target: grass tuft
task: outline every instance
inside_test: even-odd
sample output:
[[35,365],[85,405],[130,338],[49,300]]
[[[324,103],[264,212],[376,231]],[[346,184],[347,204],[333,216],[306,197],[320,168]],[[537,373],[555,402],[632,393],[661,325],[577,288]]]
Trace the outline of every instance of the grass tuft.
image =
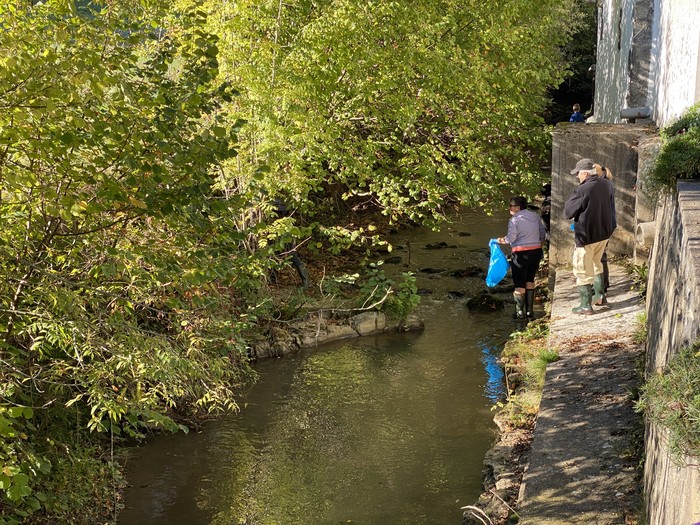
[[688,455],[700,459],[700,340],[693,345],[685,348],[673,358],[664,372],[653,375],[642,388],[640,399],[636,404],[637,411],[644,412],[649,420],[669,430],[670,450],[677,461],[681,464],[683,456]]

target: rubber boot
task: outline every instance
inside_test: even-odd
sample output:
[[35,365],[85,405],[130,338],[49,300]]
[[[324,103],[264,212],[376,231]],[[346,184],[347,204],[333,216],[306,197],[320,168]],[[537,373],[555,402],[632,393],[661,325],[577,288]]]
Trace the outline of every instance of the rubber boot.
[[609,278],[609,270],[608,266],[607,257],[605,257],[605,258],[602,262],[603,269],[604,285],[604,290],[606,293],[610,285]]
[[578,287],[580,300],[580,305],[572,309],[572,312],[576,314],[587,315],[593,314],[593,310],[591,305],[593,293],[592,285],[584,285]]
[[301,287],[304,289],[308,288],[310,285],[310,280],[308,272],[305,267],[305,266],[301,260],[298,256],[296,252],[292,252],[292,263],[302,281]]
[[513,315],[513,319],[525,319],[525,295],[523,294],[513,293],[513,296],[515,304],[515,311]]
[[592,304],[599,306],[606,305],[607,301],[605,291],[605,287],[604,274],[596,274],[594,278],[594,282],[593,286],[594,294],[592,298]]
[[305,267],[301,267],[298,271],[299,274],[302,280],[302,282],[301,286],[304,290],[310,286],[310,279],[307,271]]
[[535,289],[527,289],[525,293],[525,314],[528,319],[534,319],[534,301]]

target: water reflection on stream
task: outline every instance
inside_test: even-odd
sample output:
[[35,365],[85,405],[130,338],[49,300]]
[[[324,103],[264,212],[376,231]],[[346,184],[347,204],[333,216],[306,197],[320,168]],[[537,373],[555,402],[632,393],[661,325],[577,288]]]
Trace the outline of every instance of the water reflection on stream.
[[[463,301],[449,297],[452,290],[472,294],[483,287],[483,278],[453,278],[422,273],[418,285],[433,292],[423,299],[419,313],[427,325],[424,333],[363,338],[256,364],[261,379],[248,395],[246,408],[240,413],[215,422],[196,435],[165,436],[134,451],[127,476],[132,487],[127,492],[120,525],[253,525],[314,525],[348,523],[369,525],[416,524],[459,524],[462,505],[474,503],[481,490],[483,455],[495,438],[491,407],[503,393],[503,379],[497,356],[513,327],[510,310],[493,313],[469,312]],[[469,212],[454,226],[437,233],[422,229],[405,232],[393,242],[400,246],[411,245],[411,269],[437,267],[450,270],[472,265],[486,266],[488,239],[503,232],[508,218],[489,218]],[[444,241],[451,247],[438,250],[425,250],[427,244]],[[406,264],[408,250],[397,250],[403,259]]]

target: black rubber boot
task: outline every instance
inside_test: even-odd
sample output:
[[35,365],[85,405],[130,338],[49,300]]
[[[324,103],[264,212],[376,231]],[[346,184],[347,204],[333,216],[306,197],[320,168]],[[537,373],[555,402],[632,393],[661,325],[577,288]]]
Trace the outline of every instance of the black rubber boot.
[[609,278],[609,271],[607,259],[607,255],[602,262],[603,269],[604,285],[604,290],[606,293],[610,285]]
[[534,301],[535,289],[527,289],[525,293],[525,314],[528,319],[534,319]]
[[513,296],[515,304],[515,311],[513,315],[513,319],[525,319],[525,294],[519,294],[514,292]]
[[310,279],[307,270],[303,266],[298,272],[302,280],[302,282],[301,286],[304,290],[310,286]]
[[594,294],[592,298],[592,303],[597,306],[607,305],[607,301],[605,291],[605,285],[604,274],[596,274],[594,278],[594,282],[593,286]]
[[310,280],[308,272],[305,267],[305,266],[301,260],[298,256],[296,252],[292,252],[292,263],[302,281],[301,287],[304,289],[308,288],[310,285]]
[[593,314],[593,310],[591,305],[593,293],[592,285],[584,285],[578,287],[579,294],[580,300],[580,305],[572,309],[572,312],[576,314],[587,315]]

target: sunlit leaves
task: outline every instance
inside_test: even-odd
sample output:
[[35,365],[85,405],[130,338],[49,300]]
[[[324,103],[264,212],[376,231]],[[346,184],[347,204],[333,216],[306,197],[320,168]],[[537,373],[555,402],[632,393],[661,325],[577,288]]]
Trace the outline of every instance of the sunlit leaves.
[[391,216],[408,215],[419,220],[440,212],[446,198],[458,199],[468,205],[499,200],[505,192],[533,189],[538,183],[549,137],[541,116],[548,102],[546,88],[558,85],[566,73],[558,49],[569,37],[568,21],[574,2],[513,0],[505,4],[455,0],[406,2],[298,1],[280,3],[270,0],[262,2],[211,3],[212,21],[226,43],[222,48],[222,71],[243,88],[237,107],[248,114],[251,124],[242,134],[241,155],[230,175],[248,176],[261,161],[270,164],[274,176],[263,181],[266,186],[302,197],[337,182],[346,188],[345,197],[370,192]]
[[0,25],[5,29],[0,44],[0,215],[0,264],[4,275],[0,287],[0,355],[3,365],[0,388],[4,405],[0,406],[0,433],[4,437],[3,462],[14,469],[3,473],[0,504],[13,506],[17,515],[33,511],[40,500],[33,490],[44,470],[32,467],[33,448],[44,433],[29,432],[34,409],[44,421],[61,420],[62,406],[79,416],[79,426],[135,437],[150,428],[181,429],[170,413],[176,406],[198,412],[235,409],[235,389],[246,379],[237,308],[246,309],[231,300],[230,292],[246,264],[246,251],[239,256],[231,207],[239,201],[224,199],[212,188],[221,163],[236,155],[235,142],[241,123],[235,116],[222,117],[221,106],[236,95],[230,83],[218,81],[218,39],[205,30],[206,16],[193,1],[173,10],[169,2],[111,1],[98,11],[74,10],[72,2],[59,0],[24,9],[0,9]]

